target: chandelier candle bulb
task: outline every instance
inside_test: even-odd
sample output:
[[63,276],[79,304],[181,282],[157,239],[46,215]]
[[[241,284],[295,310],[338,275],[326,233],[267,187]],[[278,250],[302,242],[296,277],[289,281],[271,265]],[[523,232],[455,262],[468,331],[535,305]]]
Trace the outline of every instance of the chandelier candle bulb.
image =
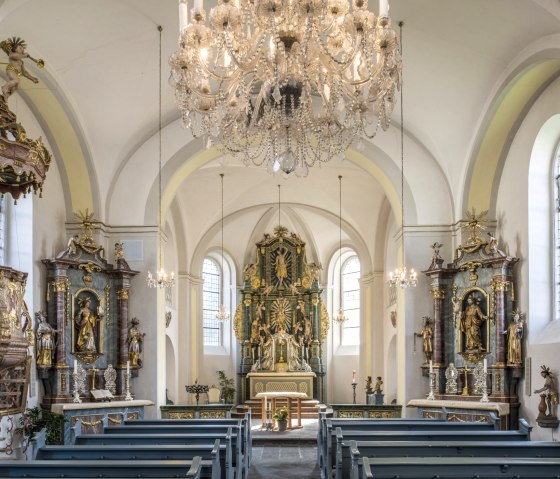
[[487,358],[484,358],[483,362],[483,366],[484,374],[487,374]]
[[356,372],[354,369],[352,372],[352,383],[356,383]]
[[202,11],[203,7],[203,1],[201,0],[194,0],[194,12],[199,13]]
[[379,3],[379,16],[382,17],[388,17],[389,11],[389,7],[388,0],[380,0]]
[[180,32],[180,36],[186,28],[188,24],[188,7],[187,0],[179,0],[179,16]]

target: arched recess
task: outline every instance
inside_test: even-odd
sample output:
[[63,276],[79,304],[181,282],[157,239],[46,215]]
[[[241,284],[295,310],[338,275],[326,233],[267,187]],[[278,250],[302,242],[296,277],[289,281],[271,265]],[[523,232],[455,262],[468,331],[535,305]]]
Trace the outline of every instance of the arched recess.
[[526,48],[514,61],[498,81],[487,105],[486,112],[478,125],[465,175],[465,186],[457,214],[461,215],[472,206],[478,211],[488,209],[491,214],[495,213],[496,199],[501,176],[511,143],[529,110],[545,89],[560,76],[560,35],[552,35]]
[[[41,80],[37,85],[28,82],[15,94],[20,96],[34,115],[45,134],[52,151],[53,158],[59,168],[62,181],[66,207],[67,220],[74,220],[72,212],[88,209],[95,212],[97,220],[104,220],[96,173],[91,154],[80,122],[70,103],[62,92],[62,88],[48,72],[48,65],[46,70],[39,70],[32,66],[27,67]],[[3,72],[0,76],[5,79]]]
[[[149,137],[126,162],[120,169],[108,195],[107,216],[111,224],[143,225],[156,223],[158,190],[157,185],[158,169],[154,157],[157,151],[157,134]],[[412,137],[407,136],[407,157],[412,159],[406,163],[405,189],[404,194],[407,207],[407,224],[450,224],[452,219],[453,199],[448,181],[436,160]],[[222,155],[216,148],[205,149],[200,140],[194,140],[180,125],[180,120],[175,120],[162,129],[162,141],[165,146],[162,173],[163,195],[163,211],[166,212],[178,189],[187,177],[201,167]],[[390,130],[376,136],[375,143],[365,142],[364,152],[351,149],[346,152],[347,159],[371,175],[380,183],[394,211],[400,211],[400,190],[401,176],[399,163],[400,153],[400,137],[397,129],[392,125]],[[133,204],[127,204],[126,212],[122,207],[131,197],[138,198]],[[131,175],[136,179],[130,183]]]
[[398,363],[396,343],[396,334],[393,334],[389,340],[385,356],[384,381],[385,395],[387,403],[389,403],[397,397],[397,377],[395,373]]
[[166,388],[168,391],[167,397],[177,404],[178,392],[177,386],[178,382],[176,364],[177,366],[177,360],[174,347],[173,342],[167,334],[166,336]]

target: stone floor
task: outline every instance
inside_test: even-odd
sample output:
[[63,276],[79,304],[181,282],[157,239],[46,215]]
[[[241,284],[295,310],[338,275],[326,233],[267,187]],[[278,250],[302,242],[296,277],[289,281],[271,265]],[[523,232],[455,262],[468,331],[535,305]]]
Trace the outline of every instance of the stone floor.
[[303,420],[303,428],[280,432],[276,431],[268,432],[260,429],[260,421],[255,421],[252,426],[253,440],[253,453],[252,464],[249,475],[250,479],[312,479],[321,477],[317,462],[317,445],[316,440],[318,425],[318,420]]

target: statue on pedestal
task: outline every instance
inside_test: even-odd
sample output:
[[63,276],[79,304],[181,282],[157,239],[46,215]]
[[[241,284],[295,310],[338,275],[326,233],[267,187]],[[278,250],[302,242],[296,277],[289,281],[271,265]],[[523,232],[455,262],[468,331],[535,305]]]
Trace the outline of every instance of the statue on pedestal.
[[422,330],[418,333],[414,333],[414,335],[423,338],[423,342],[424,362],[426,365],[432,358],[433,346],[432,344],[433,330],[431,326],[431,318],[427,316],[423,317],[424,323]]
[[129,328],[128,335],[128,356],[130,363],[130,367],[142,367],[141,353],[143,340],[145,333],[141,333],[137,327],[140,322],[137,318],[132,318],[131,322],[132,326]]
[[507,362],[509,364],[522,364],[521,344],[521,340],[523,336],[523,314],[516,309],[512,314],[513,318],[508,327],[502,334],[507,335],[508,339]]
[[80,308],[75,317],[75,323],[79,329],[77,342],[76,343],[77,350],[80,352],[97,352],[96,339],[96,335],[97,323],[102,319],[104,314],[101,305],[98,308],[97,314],[90,309],[91,303],[91,298],[87,297],[82,297],[77,300]]
[[541,401],[539,405],[539,414],[537,418],[537,421],[541,427],[551,427],[554,422],[558,425],[558,419],[555,412],[559,397],[557,388],[553,377],[549,367],[542,365],[541,368],[541,375],[545,380],[544,386],[534,391],[534,393],[540,393]]
[[53,353],[55,349],[55,340],[54,336],[57,331],[46,321],[46,316],[44,312],[40,311],[35,313],[37,324],[38,322],[36,333],[37,356],[36,361],[38,367],[51,367],[52,365]]
[[474,301],[477,299],[475,295],[471,294],[467,299],[467,305],[462,315],[460,323],[460,330],[466,334],[466,351],[479,351],[484,350],[482,339],[481,327],[483,322],[489,318],[484,315],[479,305]]

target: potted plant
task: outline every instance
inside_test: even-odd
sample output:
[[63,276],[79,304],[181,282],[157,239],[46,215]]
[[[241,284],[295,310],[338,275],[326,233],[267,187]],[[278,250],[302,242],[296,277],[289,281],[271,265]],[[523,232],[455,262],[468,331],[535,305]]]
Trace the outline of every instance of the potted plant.
[[287,427],[288,409],[287,407],[280,407],[276,409],[273,417],[276,421],[278,426],[278,431],[286,431]]
[[66,420],[64,416],[60,414],[53,413],[47,410],[44,410],[38,407],[34,407],[26,410],[22,415],[19,422],[19,426],[15,432],[21,432],[24,436],[27,445],[33,435],[46,427],[46,445],[60,445],[64,444],[64,424]]
[[223,403],[228,404],[233,404],[234,400],[235,393],[234,380],[233,378],[228,378],[224,371],[222,370],[217,372],[219,379],[219,384],[221,391],[221,399]]

